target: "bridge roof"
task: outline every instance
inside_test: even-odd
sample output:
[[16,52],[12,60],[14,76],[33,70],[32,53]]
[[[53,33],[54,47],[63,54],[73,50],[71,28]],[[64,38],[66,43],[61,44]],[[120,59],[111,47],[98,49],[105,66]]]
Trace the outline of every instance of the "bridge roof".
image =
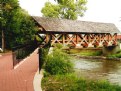
[[73,33],[77,32],[78,34],[78,32],[83,33],[120,33],[116,26],[114,24],[110,23],[106,23],[92,22],[86,21],[72,20],[62,19],[52,18],[48,18],[42,17],[32,16],[37,23],[42,27],[43,27],[45,31],[50,32],[72,32],[70,33],[74,32]]

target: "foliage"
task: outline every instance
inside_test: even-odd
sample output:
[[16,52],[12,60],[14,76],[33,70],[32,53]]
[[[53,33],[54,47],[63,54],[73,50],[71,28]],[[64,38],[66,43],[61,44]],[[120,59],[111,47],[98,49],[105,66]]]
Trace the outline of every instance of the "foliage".
[[120,51],[115,54],[109,55],[106,57],[111,58],[121,58],[121,51]]
[[102,51],[103,50],[95,50],[91,49],[93,50],[83,49],[69,49],[71,50],[67,51],[68,53],[73,54],[78,54],[82,56],[101,56],[103,54]]
[[79,78],[72,74],[67,74],[65,75],[53,75],[52,77],[52,75],[48,77],[44,77],[42,80],[42,89],[45,91],[61,91],[59,90],[64,91],[121,91],[121,87],[117,85],[113,85],[106,81],[94,81],[83,78]]
[[27,13],[27,12],[19,7],[18,0],[1,0],[0,3],[0,30],[3,30],[4,31],[5,39],[4,38],[5,42],[5,46],[8,48],[13,48],[11,47],[16,46],[20,44],[24,44],[28,42],[29,41],[33,40],[35,35],[34,34],[35,32],[34,23],[31,19],[31,18]]
[[47,60],[45,67],[45,71],[51,74],[52,75],[60,74],[64,74],[72,72],[73,68],[73,66],[71,62],[70,63],[69,58],[66,53],[63,52],[59,49],[54,49],[52,54],[48,55]]
[[[72,69],[72,64],[65,60],[68,60],[68,55],[63,52],[59,46],[60,49],[57,49],[57,46],[53,51],[53,53],[48,56],[45,67],[45,71],[44,76],[42,80],[42,89],[45,91],[120,91],[121,89],[121,87],[117,85],[110,84],[109,82],[101,80],[102,81],[97,81],[91,80],[87,78],[86,79],[84,78],[77,77],[76,75],[71,73],[73,68]],[[66,66],[69,64],[71,66]],[[67,73],[69,74],[66,74]]]
[[41,13],[42,12],[46,18],[47,17],[59,18],[59,13],[60,7],[57,5],[51,4],[50,2],[46,2],[45,5],[46,6],[42,9]]
[[85,56],[101,56],[102,55],[102,51],[87,51],[83,52],[85,51],[81,52],[80,51],[80,55]]
[[86,0],[75,0],[77,1],[73,0],[57,0],[57,4],[53,4],[49,2],[47,2],[45,3],[45,7],[43,7],[41,11],[43,14],[43,16],[48,17],[60,18],[65,19],[70,19],[75,20],[79,17],[77,16],[83,16],[85,11],[86,11],[86,7],[85,6],[87,2]]
[[3,27],[6,26],[6,25],[9,19],[10,21],[11,19],[11,18],[13,15],[15,11],[19,9],[19,5],[17,0],[0,0],[0,23],[1,27],[5,28]]
[[63,45],[59,43],[55,44],[54,47],[58,49],[62,49],[63,47]]
[[1,34],[2,38],[1,36],[2,40],[2,48],[4,52],[5,46],[4,47],[5,41],[5,31],[6,33],[5,29],[6,30],[10,27],[11,21],[11,17],[13,17],[14,12],[19,8],[18,1],[16,0],[0,0],[0,28]]
[[[6,33],[6,38],[7,42],[6,45],[11,48],[11,47],[16,46],[22,44],[26,44],[31,41],[34,40],[35,32],[34,25],[33,21],[32,21],[30,16],[28,16],[28,15],[23,9],[22,11],[17,13],[18,15],[17,17],[17,15],[13,18],[13,22],[16,22],[16,24],[12,23],[11,25],[11,29],[6,31],[5,35]],[[12,39],[14,40],[10,40],[10,37],[14,38]]]

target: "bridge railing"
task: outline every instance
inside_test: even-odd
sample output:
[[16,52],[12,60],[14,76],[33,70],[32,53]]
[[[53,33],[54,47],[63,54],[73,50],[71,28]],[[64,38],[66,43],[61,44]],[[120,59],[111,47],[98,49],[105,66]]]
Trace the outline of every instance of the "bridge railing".
[[36,43],[32,42],[31,43],[23,45],[17,46],[12,48],[13,60],[13,67],[16,65],[26,57],[30,55],[38,46]]

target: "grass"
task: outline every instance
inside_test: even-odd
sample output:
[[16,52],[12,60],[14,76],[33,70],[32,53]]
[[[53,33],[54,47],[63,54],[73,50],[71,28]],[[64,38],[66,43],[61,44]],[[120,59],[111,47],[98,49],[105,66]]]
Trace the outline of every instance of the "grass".
[[[105,81],[97,81],[91,80],[87,78],[80,78],[76,76],[76,75],[72,73],[73,67],[71,63],[69,63],[67,54],[65,53],[61,50],[61,46],[58,47],[60,48],[53,50],[53,53],[47,57],[47,61],[46,62],[44,76],[42,80],[42,90],[45,91],[121,91],[121,87],[117,85],[110,84],[109,82]],[[97,56],[102,54],[102,52],[100,51],[93,51],[87,50],[89,51],[84,51],[80,52],[80,55],[93,56]]]
[[101,56],[103,54],[102,51],[102,50],[88,49],[70,49],[69,52],[66,53],[73,54],[77,54],[83,56]]
[[121,50],[119,51],[115,54],[109,55],[106,57],[111,58],[121,58]]
[[87,50],[89,51],[85,51],[78,53],[82,56],[101,56],[102,55],[102,51],[93,51]]
[[46,77],[45,76],[42,80],[42,87],[43,91],[121,91],[121,87],[117,85],[113,85],[106,81],[94,81],[82,78],[78,78],[73,74],[68,74],[64,75],[53,75]]

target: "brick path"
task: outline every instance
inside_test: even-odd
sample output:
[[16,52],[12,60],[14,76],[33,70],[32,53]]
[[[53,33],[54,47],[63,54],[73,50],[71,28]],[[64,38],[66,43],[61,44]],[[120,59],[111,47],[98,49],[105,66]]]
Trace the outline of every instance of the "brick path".
[[12,56],[11,54],[5,55],[0,57],[0,91],[34,91],[33,85],[33,81],[35,73],[37,72],[38,66],[38,57],[37,50],[33,53],[32,54],[32,55],[25,60],[22,64],[15,69],[13,69],[12,62]]

